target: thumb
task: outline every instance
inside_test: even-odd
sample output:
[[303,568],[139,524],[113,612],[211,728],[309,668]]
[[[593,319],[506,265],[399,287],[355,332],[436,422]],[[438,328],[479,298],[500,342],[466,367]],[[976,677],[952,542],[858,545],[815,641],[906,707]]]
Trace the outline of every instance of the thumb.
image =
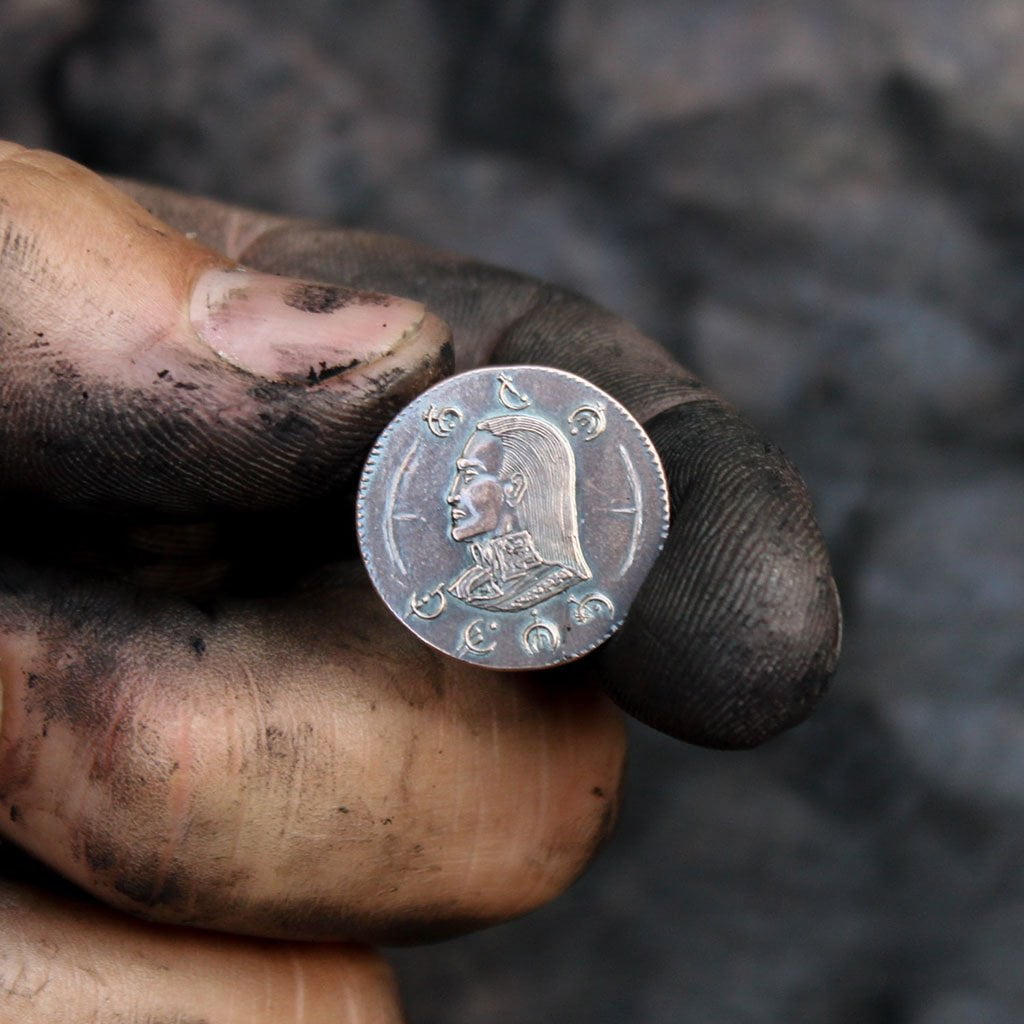
[[450,361],[449,329],[420,303],[382,294],[252,272],[174,231],[100,177],[56,155],[0,142],[0,396],[0,486],[94,508],[129,508],[191,513],[220,508],[278,507],[334,489],[353,470],[366,445],[401,405],[443,372]]

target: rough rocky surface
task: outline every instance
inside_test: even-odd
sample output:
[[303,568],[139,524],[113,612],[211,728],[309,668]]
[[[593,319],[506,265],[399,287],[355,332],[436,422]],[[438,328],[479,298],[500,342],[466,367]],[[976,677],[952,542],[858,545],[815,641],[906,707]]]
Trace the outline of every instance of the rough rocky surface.
[[570,1023],[1002,1024],[1024,1018],[1024,530],[1024,276],[1024,7],[1016,0],[533,0],[356,0],[352,2],[241,0],[15,0],[0,7],[0,136],[55,147],[101,168],[251,203],[392,230],[560,280],[597,297],[664,341],[776,437],[808,477],[830,540],[847,608],[846,658],[820,715],[762,750],[731,756],[685,748],[638,727],[622,829],[593,870],[561,901],[528,919],[465,940],[396,954],[414,1024]]

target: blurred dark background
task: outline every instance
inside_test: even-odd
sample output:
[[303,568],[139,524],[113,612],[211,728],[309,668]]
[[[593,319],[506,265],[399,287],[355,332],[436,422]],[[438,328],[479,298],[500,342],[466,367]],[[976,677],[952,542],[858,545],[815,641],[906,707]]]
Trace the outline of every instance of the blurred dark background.
[[846,656],[823,709],[812,721],[755,753],[725,755],[685,747],[637,727],[623,825],[592,871],[556,904],[523,921],[459,941],[395,954],[413,1024],[670,1024],[1012,1024],[1024,1019],[1024,352],[1024,4],[1017,0],[338,0],[0,0],[0,137],[57,149],[95,167],[254,205],[389,230],[554,279],[586,292],[662,340],[782,444],[808,477],[833,552],[847,611]]

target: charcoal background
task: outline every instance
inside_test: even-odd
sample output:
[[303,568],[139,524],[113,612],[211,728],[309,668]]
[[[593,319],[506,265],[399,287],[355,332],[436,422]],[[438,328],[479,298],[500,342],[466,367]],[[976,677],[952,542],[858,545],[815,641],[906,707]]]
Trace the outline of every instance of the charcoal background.
[[581,289],[658,337],[779,441],[806,473],[831,545],[847,611],[846,655],[826,703],[814,720],[757,752],[725,755],[684,747],[638,727],[621,830],[588,876],[549,909],[482,935],[395,955],[413,1023],[710,1024],[1006,1024],[1024,1019],[1024,401],[1021,262],[1024,249],[1024,4],[1016,0],[362,0],[0,0],[0,137],[58,149],[91,165],[237,201],[389,230],[525,270]]

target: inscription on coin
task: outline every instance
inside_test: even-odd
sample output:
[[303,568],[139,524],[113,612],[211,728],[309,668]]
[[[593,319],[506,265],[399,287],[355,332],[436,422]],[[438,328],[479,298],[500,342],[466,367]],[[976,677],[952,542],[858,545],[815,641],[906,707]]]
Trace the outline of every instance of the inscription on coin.
[[581,406],[569,414],[568,420],[571,426],[570,432],[573,436],[582,433],[585,440],[591,441],[597,438],[605,430],[606,422],[603,402],[598,404]]
[[382,434],[366,463],[360,489],[357,523],[363,557],[375,586],[394,613],[424,641],[452,656],[498,668],[538,668],[577,658],[605,640],[618,626],[664,541],[668,520],[667,493],[659,460],[644,432],[620,404],[581,378],[541,366],[485,368],[444,380],[405,408]]
[[423,418],[431,432],[437,437],[442,438],[447,437],[458,425],[463,418],[461,410],[451,407],[439,408],[435,405],[431,405],[429,409],[423,414]]

